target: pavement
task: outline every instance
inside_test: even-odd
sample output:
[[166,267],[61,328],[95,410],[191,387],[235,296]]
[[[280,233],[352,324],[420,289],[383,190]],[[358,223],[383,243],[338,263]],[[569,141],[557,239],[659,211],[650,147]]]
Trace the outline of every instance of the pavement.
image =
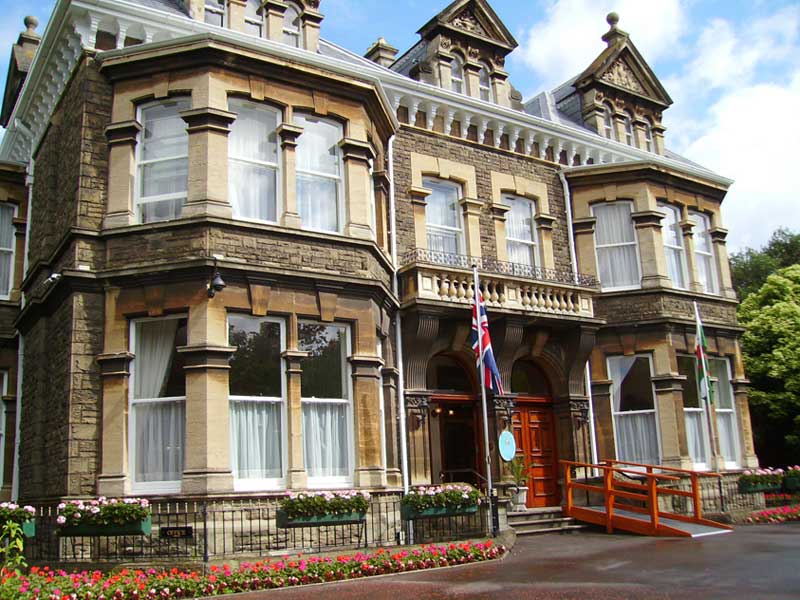
[[693,539],[655,538],[623,534],[609,534],[596,530],[519,538],[510,553],[500,560],[479,564],[363,579],[354,581],[235,595],[239,600],[289,600],[313,598],[326,599],[371,600],[412,598],[416,600],[475,599],[495,598],[505,600],[528,599],[588,600],[595,599],[679,599],[684,600],[746,598],[751,599],[800,599],[800,522],[778,525],[739,526],[733,533]]

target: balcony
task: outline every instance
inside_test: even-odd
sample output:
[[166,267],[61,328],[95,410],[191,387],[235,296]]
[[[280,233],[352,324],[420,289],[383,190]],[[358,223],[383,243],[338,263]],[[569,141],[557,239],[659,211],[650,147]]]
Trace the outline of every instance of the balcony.
[[404,304],[414,300],[429,300],[455,304],[472,305],[474,296],[472,266],[477,265],[480,277],[480,285],[487,307],[546,315],[578,317],[593,317],[592,297],[598,286],[597,280],[592,276],[580,274],[576,275],[571,271],[548,269],[493,259],[453,254],[417,248],[404,255],[400,271],[402,290],[402,300]]

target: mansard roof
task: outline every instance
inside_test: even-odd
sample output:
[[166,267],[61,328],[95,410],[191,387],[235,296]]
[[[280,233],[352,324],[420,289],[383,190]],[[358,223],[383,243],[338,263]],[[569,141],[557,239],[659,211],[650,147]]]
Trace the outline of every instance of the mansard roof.
[[517,47],[518,43],[491,7],[486,0],[455,0],[443,10],[424,25],[418,32],[424,38],[431,37],[441,30],[446,30],[455,34],[475,38],[485,43],[503,48],[507,53]]

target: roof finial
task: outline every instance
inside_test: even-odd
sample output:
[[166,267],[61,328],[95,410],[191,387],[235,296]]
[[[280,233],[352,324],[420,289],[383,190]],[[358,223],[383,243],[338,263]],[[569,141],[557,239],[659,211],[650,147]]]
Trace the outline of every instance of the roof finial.
[[37,17],[29,15],[24,18],[24,24],[27,30],[26,33],[30,35],[35,34],[35,29],[39,26],[39,21]]
[[620,41],[628,38],[628,34],[617,27],[619,20],[619,15],[615,12],[610,12],[606,17],[606,21],[610,27],[609,31],[601,37],[605,41],[609,47],[614,44],[619,43]]

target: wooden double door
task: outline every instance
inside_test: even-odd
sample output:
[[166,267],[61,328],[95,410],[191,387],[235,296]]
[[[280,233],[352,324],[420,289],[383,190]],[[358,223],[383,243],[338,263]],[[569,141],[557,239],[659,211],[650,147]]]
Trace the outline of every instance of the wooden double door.
[[546,398],[518,398],[512,418],[513,432],[517,447],[516,456],[523,459],[529,465],[527,503],[528,508],[555,506],[560,505],[560,496],[558,482],[558,460],[556,447],[555,422],[552,401]]

